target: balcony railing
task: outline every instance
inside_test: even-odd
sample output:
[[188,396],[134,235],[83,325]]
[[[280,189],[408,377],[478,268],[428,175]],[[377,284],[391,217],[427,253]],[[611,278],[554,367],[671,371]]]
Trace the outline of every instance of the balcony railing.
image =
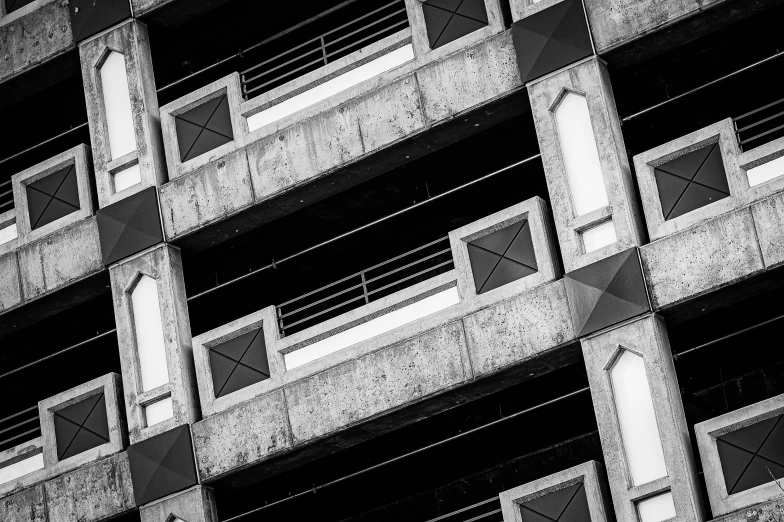
[[[262,55],[262,62],[240,72],[243,96],[247,99],[261,94],[300,76],[324,66],[348,54],[405,28],[409,26],[404,0],[394,0],[374,9],[377,3],[367,2],[369,11],[351,20],[345,21],[337,27],[275,55]],[[259,47],[264,48],[263,42]]]
[[733,119],[738,142],[742,151],[754,148],[784,136],[784,98],[778,100],[746,113]]
[[40,423],[37,405],[11,415],[0,420],[0,451],[2,451],[34,439],[40,435]]
[[14,204],[11,184],[10,180],[0,183],[0,214],[14,208]]
[[279,330],[282,335],[290,335],[396,292],[453,269],[454,265],[448,238],[442,238],[351,275],[276,306]]

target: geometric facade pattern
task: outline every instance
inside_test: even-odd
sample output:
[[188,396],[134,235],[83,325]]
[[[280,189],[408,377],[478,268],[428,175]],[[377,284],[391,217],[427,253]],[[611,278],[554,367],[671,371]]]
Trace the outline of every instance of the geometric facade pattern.
[[523,82],[530,81],[559,69],[593,54],[590,34],[581,0],[564,0],[512,24],[512,37],[518,60],[518,66]]
[[430,48],[435,49],[459,38],[489,25],[484,0],[426,0],[422,5],[423,13],[429,41]]
[[717,437],[716,442],[727,492],[730,495],[744,491],[760,485],[769,483],[776,479],[784,479],[784,423],[781,416],[776,416]]
[[62,409],[54,411],[54,425],[58,462],[88,450],[110,442],[109,431],[104,393],[100,393]]
[[182,425],[132,445],[127,450],[136,505],[142,505],[198,484],[191,442],[190,429],[188,425]]
[[75,163],[26,185],[26,191],[31,231],[39,228],[71,213],[80,210],[79,196]]
[[5,14],[9,14],[16,10],[17,10],[31,3],[36,0],[5,0]]
[[580,482],[571,486],[558,490],[519,504],[522,522],[590,522],[591,520],[584,484]]
[[269,378],[270,373],[265,344],[263,330],[259,328],[209,348],[210,363],[215,397],[218,398]]
[[636,247],[632,248],[565,274],[564,278],[573,326],[579,338],[649,311],[650,307],[640,261]]
[[175,116],[175,122],[181,162],[187,161],[227,143],[234,141],[227,95],[218,96],[186,112]]
[[481,294],[532,274],[536,273],[538,269],[532,239],[530,225],[526,219],[506,227],[467,243],[470,262],[477,294]]
[[79,42],[124,20],[131,17],[130,0],[69,0],[69,9],[73,38],[75,42]]
[[715,143],[711,146],[704,147],[678,157],[654,168],[654,173],[664,218],[666,220],[672,219],[730,196],[729,189],[719,144]]
[[163,241],[157,198],[157,187],[150,187],[133,195],[118,201],[97,211],[96,215],[103,260],[104,265],[108,265],[159,243]]

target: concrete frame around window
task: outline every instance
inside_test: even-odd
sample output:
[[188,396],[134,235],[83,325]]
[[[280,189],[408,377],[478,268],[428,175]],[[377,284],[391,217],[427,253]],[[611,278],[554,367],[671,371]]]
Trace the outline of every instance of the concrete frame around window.
[[[202,167],[241,148],[244,141],[243,137],[248,134],[247,120],[241,115],[241,105],[243,101],[239,73],[233,73],[163,106],[160,110],[164,146],[170,181]],[[178,137],[176,127],[175,117],[225,94],[227,98],[233,135],[233,140],[218,147],[208,152],[184,162],[180,160]]]
[[[728,118],[635,156],[634,162],[642,204],[651,241],[668,236],[735,209],[741,206],[744,192],[748,190],[748,182],[744,183],[745,174],[739,169],[738,160],[740,152],[735,135],[732,118]],[[720,149],[730,192],[730,196],[672,219],[665,221],[654,173],[655,167],[688,153],[711,145],[718,142]]]
[[705,478],[710,505],[714,516],[718,516],[744,509],[756,504],[784,496],[781,488],[784,484],[780,485],[773,481],[736,494],[728,495],[716,441],[717,437],[784,413],[784,394],[782,394],[697,424],[694,427]]
[[[55,476],[124,450],[128,444],[128,439],[124,408],[122,404],[122,388],[120,374],[110,373],[39,402],[39,412],[43,442],[44,461],[48,476]],[[58,460],[54,418],[55,412],[100,393],[104,394],[110,440],[106,443],[63,460]]]
[[[528,276],[503,286],[514,286],[516,292],[523,292],[557,279],[560,275],[553,235],[549,225],[547,203],[537,196],[486,217],[453,231],[449,235],[457,276],[459,293],[462,299],[472,299],[477,296],[468,250],[468,243],[525,219],[528,219],[537,265],[537,272]],[[499,294],[503,287],[499,287],[485,293],[490,295]]]
[[[12,176],[12,186],[16,213],[17,235],[17,245],[22,246],[35,241],[91,216],[93,212],[93,200],[90,185],[90,152],[87,146],[82,144],[61,153],[38,164]],[[28,208],[27,189],[28,185],[70,165],[75,165],[75,169],[80,209],[60,218],[37,229],[32,230]]]
[[[13,464],[27,459],[43,453],[43,437],[41,436],[0,452],[0,468],[4,468]],[[48,476],[46,466],[36,470],[0,484],[0,497],[6,496],[16,491],[23,489],[40,482]]]
[[588,503],[591,522],[614,522],[611,499],[607,487],[602,465],[595,461],[590,461],[503,492],[499,494],[504,522],[522,522],[521,512],[518,505],[533,499],[573,485],[579,482],[583,483]]
[[[269,308],[265,308],[207,332],[193,338],[194,359],[202,414],[206,417],[232,407],[237,404],[268,392],[277,384],[272,378],[281,376],[285,368],[280,367],[280,356],[274,351],[275,345],[274,336],[277,332],[277,326],[273,312],[270,317]],[[265,344],[270,372],[270,377],[262,381],[228,394],[222,397],[216,398],[213,386],[212,372],[209,353],[209,348],[248,332],[260,327],[265,338]]]
[[750,203],[779,192],[784,191],[784,166],[782,166],[782,174],[754,186],[750,186],[747,171],[784,157],[784,137],[740,153],[738,157],[738,166],[741,175],[739,181],[743,188],[741,198],[744,203]]
[[13,22],[27,15],[56,0],[36,0],[10,13],[6,13],[6,9],[5,0],[1,0],[0,3],[0,27]]

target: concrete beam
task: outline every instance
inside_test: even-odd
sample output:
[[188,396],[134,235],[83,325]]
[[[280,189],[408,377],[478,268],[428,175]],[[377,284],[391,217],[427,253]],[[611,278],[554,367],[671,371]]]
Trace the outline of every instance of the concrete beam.
[[46,506],[46,495],[43,483],[35,486],[0,500],[0,520],[6,521],[23,522],[48,522]]

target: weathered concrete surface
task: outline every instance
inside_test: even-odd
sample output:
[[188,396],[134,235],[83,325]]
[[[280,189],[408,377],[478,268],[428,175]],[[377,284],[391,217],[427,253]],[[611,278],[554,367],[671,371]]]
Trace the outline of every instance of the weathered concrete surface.
[[68,3],[64,1],[52,1],[20,18],[0,27],[0,83],[65,51],[75,47],[71,30],[68,8]]
[[33,299],[84,278],[103,269],[96,217],[91,217],[58,231],[36,242],[27,245],[18,251],[21,277],[22,294],[25,301]]
[[0,257],[0,312],[7,310],[19,304],[22,300],[21,283],[20,278],[18,257],[16,252],[12,252]]
[[201,486],[194,487],[139,508],[140,522],[170,522],[170,516],[174,515],[177,519],[190,522],[218,522],[214,493],[212,489]]
[[764,270],[764,264],[758,241],[751,209],[746,208],[719,216],[712,220],[646,245],[640,248],[643,267],[654,309],[666,308],[745,278]]
[[760,248],[765,268],[773,268],[784,264],[784,194],[778,195],[756,203],[751,208]]
[[98,522],[126,512],[135,507],[128,455],[124,452],[60,476],[45,483],[48,522]]
[[45,493],[43,484],[39,484],[14,495],[0,499],[0,520],[4,521],[23,522],[47,522],[46,503]]
[[714,519],[713,522],[781,522],[784,518],[784,498],[780,498],[775,500],[754,505]]

